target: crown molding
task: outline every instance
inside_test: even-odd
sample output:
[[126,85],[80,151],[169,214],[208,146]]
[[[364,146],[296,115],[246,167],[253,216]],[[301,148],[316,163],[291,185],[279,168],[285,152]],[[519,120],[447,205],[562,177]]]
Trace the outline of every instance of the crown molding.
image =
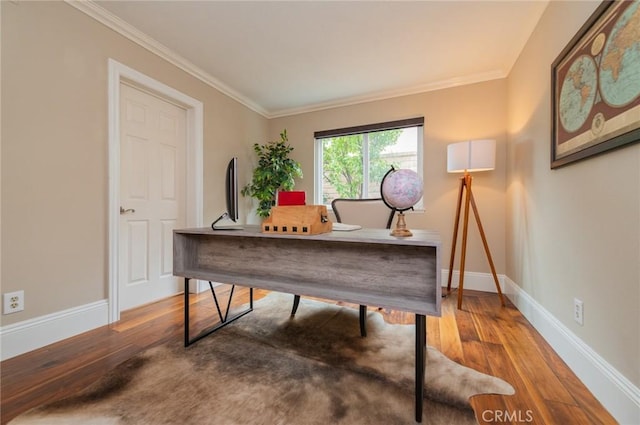
[[266,118],[279,118],[294,115],[359,104],[390,99],[394,98],[419,94],[443,89],[506,78],[507,72],[500,70],[495,70],[484,73],[438,81],[426,84],[409,87],[396,90],[383,91],[371,94],[322,103],[314,104],[298,108],[284,109],[270,113]]
[[266,118],[269,118],[269,113],[259,105],[229,87],[219,80],[162,44],[158,42],[144,33],[90,0],[89,1],[73,0],[64,0],[67,4],[77,9],[111,29],[181,69],[201,81],[233,99]]
[[155,54],[201,81],[264,117],[268,119],[278,118],[336,108],[412,95],[498,79],[506,78],[508,71],[496,70],[464,77],[460,77],[394,90],[381,91],[376,93],[340,99],[334,101],[312,104],[300,107],[269,111],[257,103],[239,93],[172,50],[90,0],[63,0],[68,4],[149,51]]

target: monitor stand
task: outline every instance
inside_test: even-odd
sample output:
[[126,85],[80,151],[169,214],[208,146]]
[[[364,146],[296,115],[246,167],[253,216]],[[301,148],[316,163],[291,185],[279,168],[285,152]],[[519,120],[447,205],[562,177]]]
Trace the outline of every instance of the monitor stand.
[[[213,230],[243,230],[244,228],[243,226],[236,223],[229,219],[229,216],[227,212],[225,212],[210,225]],[[221,223],[219,222],[224,221]]]

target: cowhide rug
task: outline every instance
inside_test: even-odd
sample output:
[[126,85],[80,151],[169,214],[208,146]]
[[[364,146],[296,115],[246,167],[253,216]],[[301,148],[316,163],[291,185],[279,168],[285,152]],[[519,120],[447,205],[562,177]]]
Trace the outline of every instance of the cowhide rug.
[[[32,410],[14,419],[10,424],[83,424],[147,424],[151,425],[170,424],[297,424],[414,424],[414,325],[387,325],[379,313],[368,312],[368,337],[359,337],[358,310],[303,298],[295,318],[289,317],[293,296],[272,293],[255,303],[253,312],[187,348],[180,341],[151,349],[124,362],[100,380],[76,395]],[[513,388],[503,381],[462,366],[448,359],[432,347],[428,349],[423,424],[477,424],[467,399],[475,394],[486,393],[513,394]]]

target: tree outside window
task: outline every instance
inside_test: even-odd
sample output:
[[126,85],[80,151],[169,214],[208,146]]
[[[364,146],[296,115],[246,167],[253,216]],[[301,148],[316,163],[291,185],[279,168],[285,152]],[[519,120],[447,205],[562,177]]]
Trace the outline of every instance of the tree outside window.
[[326,137],[316,137],[316,150],[318,158],[316,173],[316,202],[327,205],[335,198],[380,198],[380,185],[383,177],[392,166],[397,169],[406,168],[422,173],[418,158],[421,153],[422,125],[409,127],[388,129],[377,131],[364,131],[359,133]]

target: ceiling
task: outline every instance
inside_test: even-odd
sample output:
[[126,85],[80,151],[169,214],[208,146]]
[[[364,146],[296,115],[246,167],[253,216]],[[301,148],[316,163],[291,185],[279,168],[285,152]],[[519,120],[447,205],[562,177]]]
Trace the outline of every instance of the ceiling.
[[155,51],[254,110],[269,118],[337,106],[422,92],[506,77],[545,9],[549,1],[346,1],[152,1],[94,1],[91,5],[92,12],[124,34]]

